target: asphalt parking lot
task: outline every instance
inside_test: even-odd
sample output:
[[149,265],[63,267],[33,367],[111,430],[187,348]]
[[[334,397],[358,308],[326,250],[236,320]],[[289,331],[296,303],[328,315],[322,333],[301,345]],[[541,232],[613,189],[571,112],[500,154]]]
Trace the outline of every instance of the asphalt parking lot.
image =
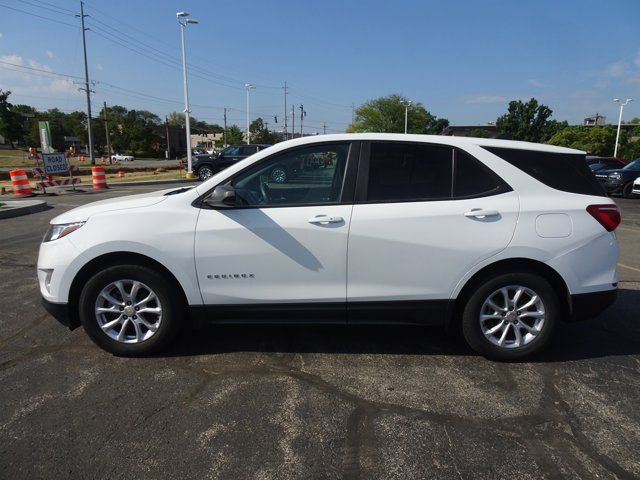
[[401,327],[209,327],[195,334],[186,334],[166,356],[138,359],[116,358],[96,348],[80,328],[70,333],[41,309],[35,271],[38,246],[49,220],[63,211],[94,200],[165,187],[120,187],[105,193],[50,196],[51,210],[0,221],[0,299],[0,478],[212,478],[479,479],[640,478],[640,221],[640,200],[618,200],[624,215],[618,234],[621,244],[619,300],[608,311],[594,320],[559,327],[548,350],[525,363],[493,363],[473,354],[462,342],[437,329]]

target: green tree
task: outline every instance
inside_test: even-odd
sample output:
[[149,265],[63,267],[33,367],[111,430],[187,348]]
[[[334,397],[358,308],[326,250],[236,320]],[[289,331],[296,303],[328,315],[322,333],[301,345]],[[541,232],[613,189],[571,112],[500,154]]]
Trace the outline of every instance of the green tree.
[[23,131],[22,123],[22,119],[13,109],[13,105],[7,100],[12,92],[0,90],[0,134],[10,143],[13,149],[15,141],[19,140]]
[[236,125],[232,125],[227,128],[226,137],[226,143],[229,145],[237,144],[241,144],[245,142],[244,135],[243,131]]
[[500,117],[496,121],[496,125],[499,132],[509,135],[512,139],[533,142],[545,142],[559,131],[567,126],[567,122],[558,122],[554,120],[549,120],[553,112],[548,106],[539,103],[535,98],[531,98],[527,103],[518,100],[510,101],[508,108],[508,112]]
[[[388,96],[370,100],[359,107],[355,111],[355,121],[347,127],[347,132],[371,132],[404,133],[405,105],[408,101],[404,96],[393,94]],[[447,119],[435,117],[419,102],[412,102],[408,109],[407,133],[424,134],[440,134],[449,123]]]
[[251,139],[251,143],[272,144],[278,143],[281,140],[280,135],[275,132],[268,130],[268,129],[262,118],[259,117],[250,124]]
[[[610,125],[598,127],[575,126],[567,127],[558,132],[549,139],[547,143],[553,145],[569,147],[585,151],[589,154],[599,156],[611,156],[614,150],[616,134],[616,128]],[[626,145],[627,141],[625,134],[621,134],[621,145]]]

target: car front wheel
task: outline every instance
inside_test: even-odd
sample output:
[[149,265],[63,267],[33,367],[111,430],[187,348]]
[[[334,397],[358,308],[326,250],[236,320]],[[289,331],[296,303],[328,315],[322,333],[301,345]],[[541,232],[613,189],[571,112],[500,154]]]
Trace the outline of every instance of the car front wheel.
[[164,276],[152,269],[137,265],[121,265],[107,268],[98,272],[85,284],[80,297],[79,306],[80,320],[89,337],[100,347],[113,354],[127,356],[147,355],[158,351],[167,345],[176,335],[179,329],[179,315],[180,299]]
[[214,173],[212,168],[208,166],[203,166],[198,169],[198,176],[201,181],[204,181],[213,176]]
[[560,312],[560,303],[551,285],[543,278],[535,274],[521,273],[511,273],[500,275],[484,283],[473,292],[465,304],[462,315],[462,329],[465,339],[472,348],[485,357],[498,360],[515,360],[526,356],[540,349],[547,343]]

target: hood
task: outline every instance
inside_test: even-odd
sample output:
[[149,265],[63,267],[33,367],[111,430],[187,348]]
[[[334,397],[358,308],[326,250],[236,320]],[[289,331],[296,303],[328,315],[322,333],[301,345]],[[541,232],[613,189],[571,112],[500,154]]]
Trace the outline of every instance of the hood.
[[166,193],[177,189],[173,188],[148,193],[112,198],[91,203],[68,211],[52,219],[50,223],[55,224],[67,223],[85,221],[90,217],[94,215],[110,211],[147,207],[166,200]]

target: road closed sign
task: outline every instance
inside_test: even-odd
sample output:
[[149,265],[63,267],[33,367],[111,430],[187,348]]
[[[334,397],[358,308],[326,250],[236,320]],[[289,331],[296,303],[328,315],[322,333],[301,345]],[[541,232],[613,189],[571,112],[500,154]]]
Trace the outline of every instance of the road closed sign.
[[45,174],[68,173],[68,166],[67,159],[64,153],[55,153],[53,154],[42,154],[42,156],[44,163]]

